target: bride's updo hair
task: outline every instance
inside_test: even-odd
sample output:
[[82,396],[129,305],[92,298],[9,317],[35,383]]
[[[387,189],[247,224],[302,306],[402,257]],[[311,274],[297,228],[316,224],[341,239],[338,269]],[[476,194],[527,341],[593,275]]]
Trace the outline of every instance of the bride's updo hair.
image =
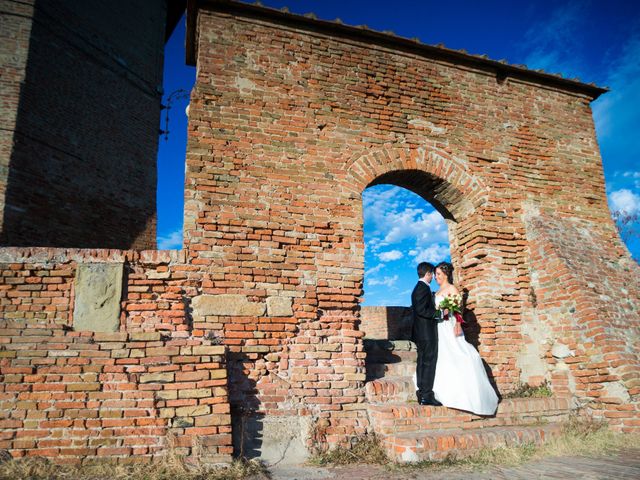
[[451,263],[445,262],[440,262],[435,268],[441,270],[447,277],[449,283],[452,284],[454,283],[453,278],[453,273],[454,269]]

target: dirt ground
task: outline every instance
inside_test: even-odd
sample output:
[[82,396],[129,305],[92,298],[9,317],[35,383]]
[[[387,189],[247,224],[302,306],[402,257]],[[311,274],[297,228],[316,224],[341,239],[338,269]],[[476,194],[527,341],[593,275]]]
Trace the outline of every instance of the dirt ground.
[[388,467],[375,465],[352,465],[340,467],[313,467],[309,466],[283,467],[273,466],[270,470],[273,480],[420,480],[424,479],[435,480],[503,480],[536,479],[589,480],[612,479],[640,479],[640,445],[635,445],[630,448],[607,456],[589,457],[578,456],[550,457],[511,467],[491,467],[484,470],[476,470],[453,468],[442,470]]

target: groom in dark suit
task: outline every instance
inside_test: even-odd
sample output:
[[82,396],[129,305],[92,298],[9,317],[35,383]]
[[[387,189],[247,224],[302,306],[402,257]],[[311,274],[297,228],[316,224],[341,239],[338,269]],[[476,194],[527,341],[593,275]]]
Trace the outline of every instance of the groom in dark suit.
[[429,263],[423,262],[418,265],[417,269],[419,280],[411,295],[413,316],[412,339],[415,343],[417,348],[417,359],[416,372],[418,389],[416,393],[419,404],[439,406],[442,404],[434,398],[433,386],[438,352],[438,342],[436,312],[435,302],[429,285],[433,277],[434,266]]

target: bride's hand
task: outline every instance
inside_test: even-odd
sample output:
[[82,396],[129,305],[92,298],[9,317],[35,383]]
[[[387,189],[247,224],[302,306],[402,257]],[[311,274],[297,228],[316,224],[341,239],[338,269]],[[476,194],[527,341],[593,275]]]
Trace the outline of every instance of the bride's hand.
[[459,322],[458,324],[457,321],[454,327],[454,332],[455,336],[459,336],[463,335],[463,331],[461,326]]
[[449,315],[449,311],[448,309],[444,309],[443,312],[445,317],[447,317]]

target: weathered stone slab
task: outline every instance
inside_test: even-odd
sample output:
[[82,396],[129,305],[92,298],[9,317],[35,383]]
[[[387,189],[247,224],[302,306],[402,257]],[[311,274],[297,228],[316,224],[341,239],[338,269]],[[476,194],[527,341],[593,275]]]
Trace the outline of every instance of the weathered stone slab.
[[265,303],[261,302],[250,302],[245,295],[233,294],[222,294],[220,295],[202,295],[194,297],[192,301],[193,311],[194,317],[214,316],[260,316],[264,315],[266,308]]
[[268,416],[257,415],[253,416],[232,416],[233,426],[233,444],[249,458],[258,458],[270,465],[288,465],[305,463],[309,456],[309,452],[305,442],[308,437],[311,427],[310,417],[288,416]]
[[551,349],[551,353],[554,358],[561,359],[574,355],[574,353],[570,350],[568,346],[560,343],[555,343]]
[[268,316],[276,317],[285,316],[293,316],[292,303],[292,298],[286,297],[268,297],[266,301],[267,308],[267,312]]
[[122,291],[123,271],[123,263],[87,263],[77,265],[75,284],[75,302],[73,322],[74,331],[114,332],[118,330],[119,326],[120,304]]

